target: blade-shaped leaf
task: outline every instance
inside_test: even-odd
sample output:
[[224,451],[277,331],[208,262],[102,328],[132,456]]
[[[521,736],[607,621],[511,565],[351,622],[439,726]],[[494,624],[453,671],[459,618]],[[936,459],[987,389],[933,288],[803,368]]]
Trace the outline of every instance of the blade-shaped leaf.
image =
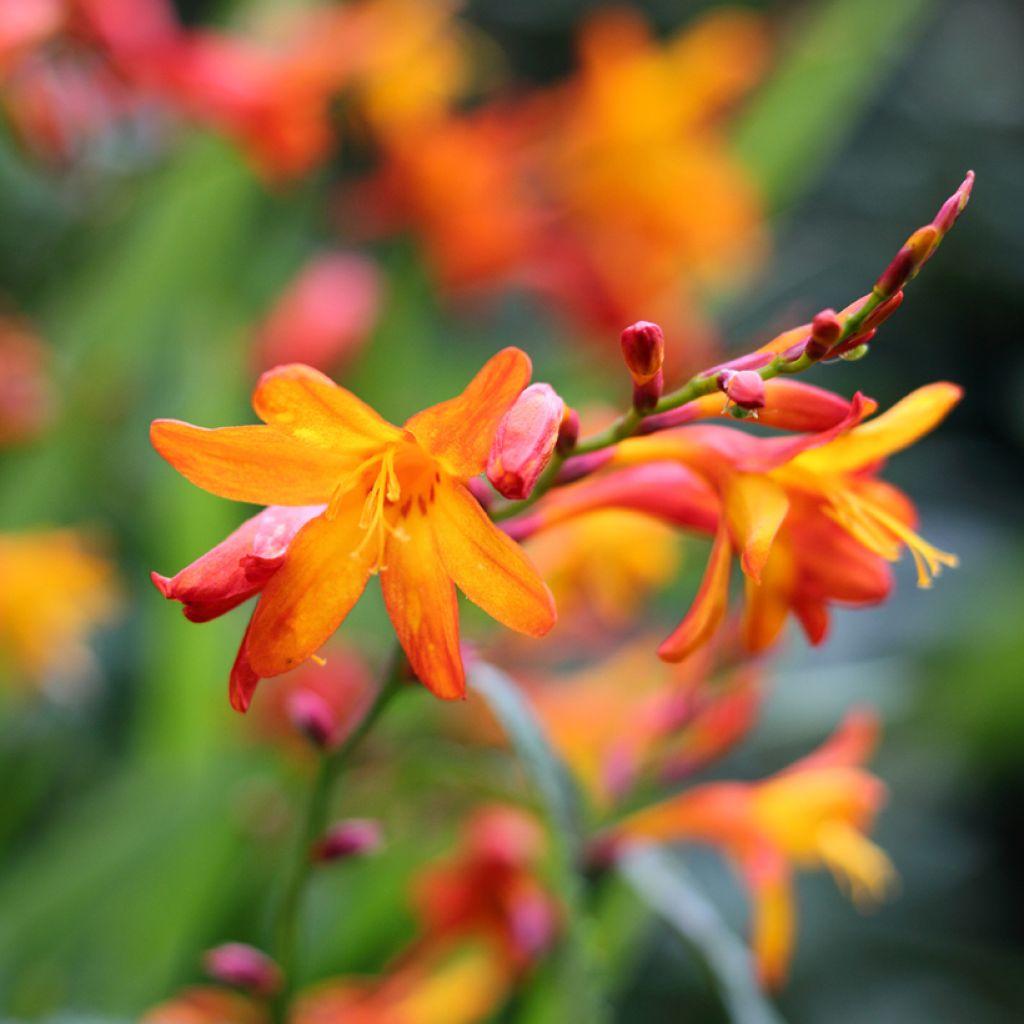
[[714,906],[703,895],[681,863],[670,855],[654,847],[638,847],[623,853],[618,862],[619,872],[637,894],[698,953],[713,976],[719,994],[733,1024],[782,1024],[782,1018],[756,985],[753,964],[749,951],[724,923]]

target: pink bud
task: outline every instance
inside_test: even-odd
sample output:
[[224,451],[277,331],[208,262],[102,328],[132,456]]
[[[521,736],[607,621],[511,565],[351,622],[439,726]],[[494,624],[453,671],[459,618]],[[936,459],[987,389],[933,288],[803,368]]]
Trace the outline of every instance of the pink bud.
[[907,241],[875,284],[873,292],[886,299],[902,288],[918,271],[934,250],[940,238],[939,230],[933,225],[928,225],[917,230]]
[[368,819],[350,819],[332,825],[314,845],[311,852],[312,860],[323,863],[330,862],[373,853],[381,847],[383,840],[379,824],[375,821]]
[[947,233],[967,204],[971,194],[975,178],[974,171],[968,171],[965,179],[953,195],[945,202],[932,222],[941,235]]
[[552,457],[563,419],[564,402],[548,384],[533,384],[523,391],[499,424],[491,450],[487,467],[487,476],[497,491],[507,498],[518,500],[528,497],[540,476]]
[[660,326],[651,322],[639,321],[624,329],[621,335],[621,346],[624,359],[636,385],[642,385],[650,381],[661,371],[664,360],[664,334]]
[[337,719],[333,708],[320,694],[310,689],[299,689],[289,694],[286,707],[288,716],[294,727],[301,733],[316,747],[322,750],[328,749],[336,742],[337,726]]
[[748,370],[736,372],[725,370],[719,375],[718,384],[720,390],[724,391],[730,401],[741,408],[752,411],[762,408],[765,404],[765,387],[763,379],[756,371]]
[[228,943],[209,950],[203,957],[205,972],[215,980],[262,995],[271,995],[279,989],[282,980],[280,969],[267,955],[251,946],[240,943]]

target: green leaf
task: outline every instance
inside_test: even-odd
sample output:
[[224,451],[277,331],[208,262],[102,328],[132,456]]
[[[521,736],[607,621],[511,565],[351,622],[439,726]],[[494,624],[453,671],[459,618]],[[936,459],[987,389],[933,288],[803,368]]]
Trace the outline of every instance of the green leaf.
[[512,679],[493,666],[478,661],[468,672],[469,686],[486,700],[514,747],[542,802],[552,838],[557,885],[567,914],[563,970],[564,988],[559,994],[574,1017],[595,1024],[610,1019],[610,1009],[604,997],[592,934],[584,904],[583,880],[578,870],[583,844],[580,795],[567,770],[550,746],[531,708]]
[[745,946],[724,923],[715,908],[702,893],[681,863],[669,854],[654,847],[637,847],[619,857],[618,867],[620,874],[636,893],[698,953],[711,973],[722,1001],[733,1024],[781,1024],[782,1019],[757,986],[751,955]]

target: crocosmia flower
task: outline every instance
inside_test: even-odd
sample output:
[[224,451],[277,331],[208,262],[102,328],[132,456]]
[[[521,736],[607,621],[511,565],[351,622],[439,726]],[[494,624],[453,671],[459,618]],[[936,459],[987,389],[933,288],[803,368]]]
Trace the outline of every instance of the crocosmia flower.
[[265,584],[242,648],[254,677],[278,676],[314,655],[352,609],[372,575],[379,574],[389,616],[415,674],[440,698],[463,697],[466,683],[460,653],[455,586],[502,624],[531,636],[543,635],[555,622],[552,595],[518,545],[495,527],[465,485],[484,470],[497,424],[530,379],[530,361],[522,351],[510,347],[491,359],[459,397],[421,411],[400,427],[388,423],[356,397],[319,372],[301,364],[279,367],[262,375],[252,401],[264,424],[208,430],[172,420],[157,420],[150,431],[154,447],[191,482],[221,497],[258,504],[294,506],[325,505],[293,538],[280,566]]

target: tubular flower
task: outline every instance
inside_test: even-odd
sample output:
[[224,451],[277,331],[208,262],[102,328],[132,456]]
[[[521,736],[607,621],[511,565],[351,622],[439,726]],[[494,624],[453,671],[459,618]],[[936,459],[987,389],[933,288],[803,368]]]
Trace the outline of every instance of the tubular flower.
[[721,755],[748,731],[761,701],[757,672],[745,668],[714,679],[714,651],[707,647],[679,665],[669,666],[655,658],[649,636],[641,636],[605,662],[554,680],[526,680],[526,694],[551,742],[599,806],[607,806],[630,791],[639,779],[661,775],[678,779]]
[[[327,506],[296,533],[280,566],[265,584],[239,654],[252,678],[280,675],[314,655],[351,610],[372,574],[379,574],[389,616],[415,674],[440,698],[463,697],[466,685],[460,653],[455,585],[499,622],[528,635],[542,636],[556,620],[552,596],[521,549],[491,523],[465,484],[483,471],[497,424],[528,381],[531,366],[525,353],[510,347],[491,359],[460,396],[417,413],[400,428],[389,423],[350,393],[314,369],[299,364],[269,370],[259,381],[252,403],[265,425],[207,430],[176,421],[155,421],[150,432],[155,449],[191,482],[224,498],[262,504]],[[247,694],[234,702],[244,710]]]
[[634,842],[693,842],[717,846],[731,859],[748,886],[754,905],[753,948],[762,983],[775,987],[783,981],[791,958],[795,929],[792,869],[825,866],[859,906],[871,906],[882,899],[895,881],[895,872],[886,855],[865,836],[886,796],[883,783],[861,767],[874,748],[878,724],[869,713],[851,713],[822,748],[778,774],[758,783],[708,783],[630,816],[614,828],[607,841],[614,848]]
[[874,476],[882,460],[934,429],[961,398],[961,390],[952,384],[938,383],[917,390],[875,420],[862,423],[876,405],[857,394],[844,418],[826,430],[792,437],[764,438],[717,426],[693,426],[623,442],[611,464],[616,466],[673,459],[699,473],[717,492],[722,505],[709,562],[694,604],[676,631],[663,643],[660,654],[670,660],[680,660],[709,638],[720,625],[727,611],[730,568],[736,554],[747,581],[745,636],[749,649],[761,651],[775,641],[790,610],[796,615],[813,644],[827,634],[829,602],[862,605],[882,601],[892,587],[886,564],[898,560],[904,548],[910,551],[917,569],[919,587],[928,587],[944,566],[956,566],[956,557],[934,547],[915,533],[916,513],[904,494]]

